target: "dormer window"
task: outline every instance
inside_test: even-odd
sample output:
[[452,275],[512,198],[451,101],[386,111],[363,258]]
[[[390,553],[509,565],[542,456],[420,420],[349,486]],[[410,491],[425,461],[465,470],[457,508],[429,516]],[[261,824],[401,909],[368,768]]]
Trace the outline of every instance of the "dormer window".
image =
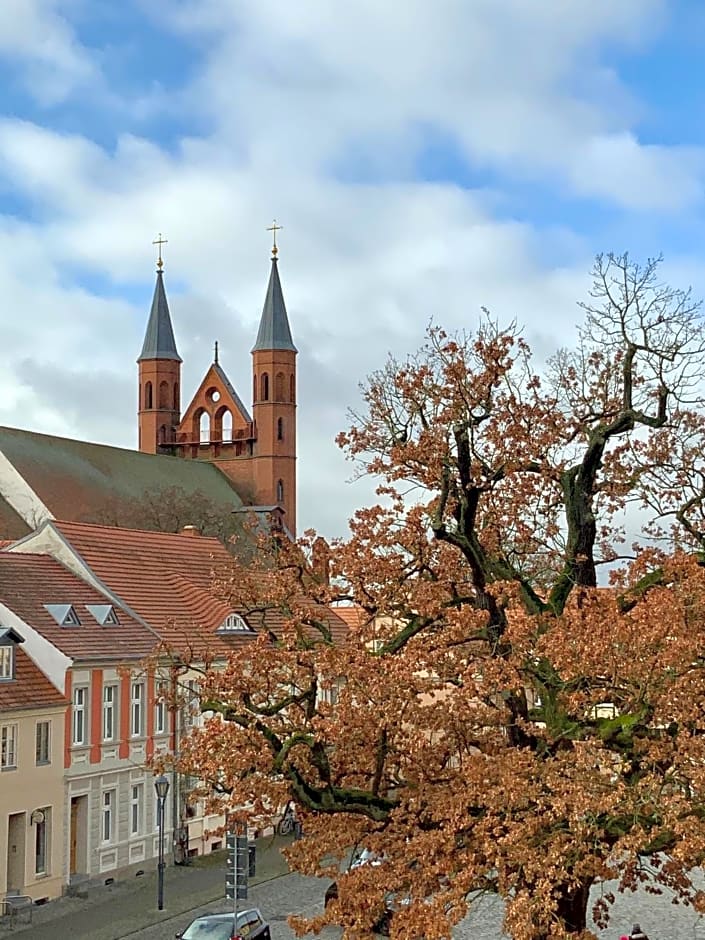
[[12,628],[0,626],[0,682],[13,680],[15,677],[16,655],[15,651],[18,643],[24,643],[24,638]]
[[219,633],[244,632],[251,632],[250,628],[240,614],[232,613],[225,619],[216,632]]
[[61,626],[77,626],[82,624],[72,604],[45,604],[44,607],[57,623]]
[[108,604],[96,604],[92,605],[86,605],[86,608],[94,619],[101,625],[119,625],[119,620],[117,614],[112,605]]
[[14,669],[15,649],[14,645],[2,645],[0,648],[0,681],[13,679],[15,673]]

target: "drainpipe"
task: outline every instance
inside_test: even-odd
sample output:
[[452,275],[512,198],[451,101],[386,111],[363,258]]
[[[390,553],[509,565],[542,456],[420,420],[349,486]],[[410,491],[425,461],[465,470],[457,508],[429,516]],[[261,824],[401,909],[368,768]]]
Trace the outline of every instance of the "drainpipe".
[[[177,828],[180,828],[181,819],[179,814],[180,798],[180,776],[175,767],[172,774],[173,785],[172,790],[172,857],[175,862],[176,852]],[[172,751],[175,762],[178,758],[180,742],[179,731],[179,710],[177,704],[177,676],[176,667],[171,668],[172,691],[172,700],[174,704],[172,715]],[[181,864],[186,864],[184,859]]]

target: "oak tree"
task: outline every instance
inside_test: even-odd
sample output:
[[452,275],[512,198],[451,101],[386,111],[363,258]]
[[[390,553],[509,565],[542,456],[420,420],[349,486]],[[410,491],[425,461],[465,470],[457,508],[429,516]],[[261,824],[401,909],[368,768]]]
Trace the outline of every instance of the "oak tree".
[[[638,266],[625,256],[598,256],[575,348],[561,350],[539,371],[519,330],[502,329],[487,316],[473,335],[450,335],[433,326],[421,351],[403,361],[391,359],[363,385],[365,406],[339,441],[362,472],[378,478],[380,502],[355,513],[348,538],[330,547],[331,582],[309,564],[315,541],[310,533],[296,545],[276,542],[221,575],[219,586],[252,627],[266,627],[251,644],[238,647],[223,668],[206,670],[201,688],[206,719],[184,746],[180,767],[202,779],[213,804],[246,808],[248,816],[272,816],[288,799],[294,800],[306,835],[289,850],[294,868],[338,878],[338,899],[301,930],[339,922],[347,937],[366,936],[387,908],[394,909],[389,928],[396,937],[445,937],[479,892],[493,891],[506,900],[506,931],[516,939],[593,937],[590,927],[608,920],[610,895],[588,904],[591,887],[615,877],[626,890],[648,878],[654,891],[665,885],[702,907],[687,873],[705,854],[705,673],[701,634],[705,606],[704,407],[699,381],[705,345],[698,303],[660,280],[659,258]],[[354,602],[360,617],[343,642],[331,628],[328,606]],[[354,844],[371,850],[377,861],[339,874],[338,867]],[[636,526],[642,533],[630,546],[628,532]]]

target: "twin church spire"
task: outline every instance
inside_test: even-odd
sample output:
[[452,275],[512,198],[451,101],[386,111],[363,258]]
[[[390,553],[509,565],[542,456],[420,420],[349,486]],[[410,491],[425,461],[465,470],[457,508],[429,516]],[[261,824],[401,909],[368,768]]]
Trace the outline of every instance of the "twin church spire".
[[141,353],[138,359],[139,377],[139,449],[144,452],[205,460],[213,463],[230,478],[245,504],[284,511],[284,524],[293,536],[296,528],[296,355],[278,270],[277,226],[275,221],[270,275],[256,340],[252,350],[252,410],[248,410],[220,365],[216,343],[214,359],[191,402],[182,415],[180,399],[181,359],[178,353],[164,283],[161,247],[167,242],[160,236],[155,242],[159,247],[156,284]]

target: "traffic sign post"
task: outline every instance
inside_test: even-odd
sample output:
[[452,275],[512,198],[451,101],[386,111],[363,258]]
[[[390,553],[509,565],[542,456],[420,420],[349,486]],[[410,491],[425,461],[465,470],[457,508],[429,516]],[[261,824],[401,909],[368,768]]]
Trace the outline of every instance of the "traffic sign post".
[[236,831],[226,833],[227,862],[226,877],[226,898],[233,901],[234,921],[234,928],[237,932],[238,900],[247,900],[248,894],[248,884],[249,862],[248,839],[246,835],[242,836]]

